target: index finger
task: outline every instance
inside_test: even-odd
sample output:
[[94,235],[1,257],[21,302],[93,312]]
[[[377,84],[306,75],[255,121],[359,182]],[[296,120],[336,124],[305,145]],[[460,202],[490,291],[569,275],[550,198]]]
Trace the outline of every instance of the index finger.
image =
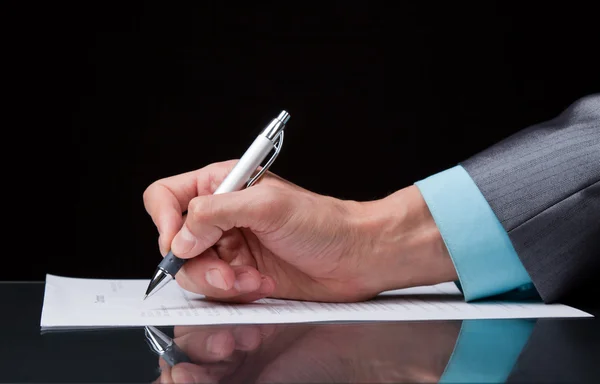
[[182,214],[187,208],[190,201],[197,196],[212,194],[238,161],[232,160],[223,162],[214,163],[196,170],[165,178],[153,182],[143,193],[143,200],[146,211],[151,217],[161,236],[159,241],[161,252],[164,256],[168,252],[172,240],[183,224]]

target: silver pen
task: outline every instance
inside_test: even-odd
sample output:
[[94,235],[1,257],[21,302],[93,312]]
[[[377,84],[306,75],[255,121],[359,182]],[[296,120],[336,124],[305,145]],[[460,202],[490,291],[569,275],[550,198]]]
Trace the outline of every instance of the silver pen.
[[[243,155],[235,166],[213,194],[219,194],[231,192],[249,187],[255,183],[270,167],[280,152],[284,136],[284,129],[290,118],[290,114],[283,110],[258,136]],[[144,300],[152,293],[157,291],[166,285],[168,281],[172,280],[184,264],[187,259],[181,259],[169,251],[158,266],[153,277],[150,282],[145,295]],[[268,154],[275,150],[271,157],[260,171],[256,172],[258,168]]]

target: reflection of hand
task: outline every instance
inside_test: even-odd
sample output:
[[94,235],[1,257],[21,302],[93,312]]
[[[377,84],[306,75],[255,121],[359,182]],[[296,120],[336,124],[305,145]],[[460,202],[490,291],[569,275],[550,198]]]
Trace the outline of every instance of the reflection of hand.
[[368,299],[383,291],[411,286],[432,284],[456,280],[456,272],[433,219],[416,186],[411,186],[380,200],[362,203],[337,199],[309,191],[267,172],[259,183],[242,191],[213,195],[216,188],[235,165],[232,161],[210,165],[199,170],[156,181],[143,193],[145,206],[159,230],[159,242],[163,255],[170,247],[175,255],[189,260],[176,278],[183,288],[217,300],[244,302],[254,301],[267,296],[291,299],[343,302]]
[[273,361],[266,364],[258,377],[258,382],[411,382],[438,382],[453,349],[460,326],[460,322],[400,322],[398,323],[382,323],[318,325],[283,352]]
[[254,351],[273,331],[275,326],[267,325],[254,326],[250,325],[237,327],[231,326],[178,326],[174,328],[174,341],[177,345],[189,358],[194,363],[180,363],[171,368],[163,358],[159,358],[159,365],[161,369],[161,375],[158,380],[159,383],[197,383],[216,382],[222,377],[235,371],[243,361],[247,352]]
[[[298,325],[274,326],[270,328],[243,326],[227,329],[202,327],[190,328],[185,335],[176,338],[176,342],[190,357],[195,364],[179,364],[172,369],[165,367],[161,378],[163,383],[180,382],[215,382],[224,379],[228,382],[435,382],[439,380],[453,349],[461,322],[437,322],[420,322]],[[212,341],[218,353],[209,355],[206,341],[209,335],[213,335]],[[163,361],[161,367],[167,366]]]

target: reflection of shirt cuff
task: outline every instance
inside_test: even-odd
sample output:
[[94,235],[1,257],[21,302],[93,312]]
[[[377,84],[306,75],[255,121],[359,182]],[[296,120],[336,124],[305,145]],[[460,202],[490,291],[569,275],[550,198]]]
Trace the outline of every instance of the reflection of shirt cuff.
[[516,290],[532,291],[533,287],[531,280],[518,257],[506,232],[482,194],[476,185],[462,166],[458,165],[442,172],[438,173],[416,183],[436,223],[456,269],[459,279],[459,287],[468,301],[494,296]]
[[439,383],[498,383],[505,382],[513,368],[535,325],[536,320],[526,319],[514,319],[504,320],[464,320],[454,350],[440,379]]

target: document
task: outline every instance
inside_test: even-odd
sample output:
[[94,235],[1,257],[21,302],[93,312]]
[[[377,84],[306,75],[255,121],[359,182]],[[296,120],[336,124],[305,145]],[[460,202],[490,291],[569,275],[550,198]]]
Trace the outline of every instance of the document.
[[548,305],[538,302],[503,302],[497,301],[466,303],[460,292],[453,283],[445,283],[431,286],[417,287],[386,292],[369,301],[357,303],[328,303],[270,299],[263,299],[249,304],[232,304],[207,301],[204,296],[186,291],[173,280],[161,290],[142,301],[149,280],[82,279],[47,275],[41,319],[41,328],[121,327],[151,325],[156,326],[228,324],[369,321],[483,319],[566,317],[592,317],[592,315],[568,306],[557,304]]

